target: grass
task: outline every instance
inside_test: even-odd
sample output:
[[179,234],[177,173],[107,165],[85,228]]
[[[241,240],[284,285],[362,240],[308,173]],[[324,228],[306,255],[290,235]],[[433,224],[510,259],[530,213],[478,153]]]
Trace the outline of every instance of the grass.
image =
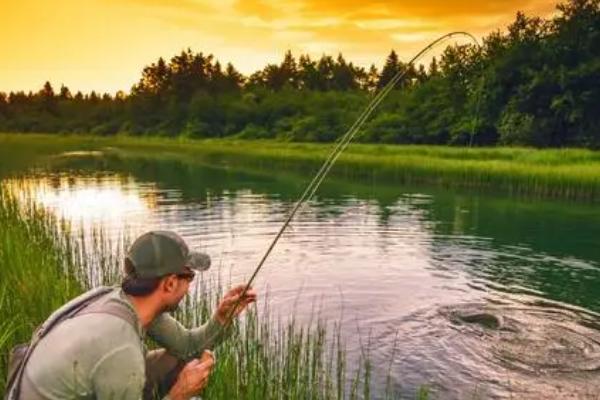
[[[51,312],[72,297],[93,286],[117,282],[123,245],[118,247],[117,254],[107,252],[111,247],[101,232],[94,232],[87,242],[73,237],[69,227],[31,204],[19,204],[0,183],[0,322],[0,376],[7,377],[7,351],[16,344],[29,340],[32,332]],[[348,376],[345,349],[341,333],[338,326],[329,327],[323,320],[311,326],[299,326],[293,318],[286,320],[274,319],[267,309],[259,311],[255,307],[235,327],[232,337],[217,349],[217,366],[205,394],[208,399],[354,399],[371,397],[370,378],[370,362],[366,359],[361,359],[356,375]],[[197,325],[209,317],[223,290],[223,283],[200,281],[194,296],[188,296],[177,316],[187,326]],[[389,387],[385,393],[376,393],[379,398],[398,398]],[[5,377],[0,380],[0,393],[5,393]],[[102,273],[89,274],[90,267]]]
[[[331,175],[373,182],[386,182],[415,185],[424,184],[446,188],[457,187],[523,196],[596,202],[600,200],[600,152],[582,149],[553,149],[543,150],[520,148],[463,148],[443,146],[410,146],[351,144],[331,171]],[[209,140],[200,141],[149,137],[144,138],[121,136],[106,138],[87,136],[28,135],[4,134],[0,136],[0,156],[3,148],[17,158],[9,148],[24,148],[35,155],[79,149],[87,150],[102,149],[135,157],[170,158],[190,159],[203,163],[269,170],[274,168],[300,172],[308,176],[316,171],[332,148],[333,144],[291,143],[271,141]]]
[[[0,189],[0,304],[0,346],[2,358],[0,365],[0,374],[6,378],[7,355],[9,347],[29,340],[34,328],[40,323],[56,308],[81,291],[82,287],[69,270],[73,267],[73,260],[67,251],[66,243],[60,243],[60,239],[56,239],[56,221],[37,209],[31,207],[27,220],[21,220],[22,212],[15,201]],[[0,391],[4,392],[4,378],[0,384]]]

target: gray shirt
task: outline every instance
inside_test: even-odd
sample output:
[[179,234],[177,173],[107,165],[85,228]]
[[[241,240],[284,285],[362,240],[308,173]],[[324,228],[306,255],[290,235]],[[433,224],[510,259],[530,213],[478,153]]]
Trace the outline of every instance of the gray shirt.
[[146,333],[142,327],[133,306],[123,291],[116,287],[113,291],[98,301],[114,301],[125,307],[135,315],[136,328],[122,318],[109,314],[97,313],[80,315],[62,322],[52,330],[42,339],[34,350],[24,371],[21,389],[22,394],[31,393],[33,397],[46,400],[81,399],[96,399],[141,400],[145,379],[145,352],[144,339],[146,334],[176,357],[186,361],[198,356],[205,349],[210,349],[223,339],[224,330],[214,317],[202,326],[190,329],[186,328],[166,312],[160,315],[151,323]]

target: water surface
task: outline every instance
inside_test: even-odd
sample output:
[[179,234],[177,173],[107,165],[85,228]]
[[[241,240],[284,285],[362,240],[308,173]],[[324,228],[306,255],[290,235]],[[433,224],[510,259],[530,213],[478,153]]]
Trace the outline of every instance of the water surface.
[[[267,293],[272,312],[285,316],[293,312],[305,324],[317,316],[341,323],[348,348],[348,363],[350,371],[361,353],[367,351],[373,361],[374,393],[382,393],[389,372],[394,386],[409,398],[420,385],[429,384],[435,398],[597,398],[600,362],[600,334],[597,328],[600,309],[600,209],[593,205],[513,199],[499,196],[403,187],[392,183],[327,180],[317,198],[306,204],[269,258],[255,285],[261,294]],[[115,242],[156,228],[178,231],[190,244],[211,254],[214,267],[200,278],[241,282],[250,275],[310,177],[276,171],[257,173],[173,160],[77,152],[59,156],[46,166],[4,180],[4,184],[89,232],[100,226]]]

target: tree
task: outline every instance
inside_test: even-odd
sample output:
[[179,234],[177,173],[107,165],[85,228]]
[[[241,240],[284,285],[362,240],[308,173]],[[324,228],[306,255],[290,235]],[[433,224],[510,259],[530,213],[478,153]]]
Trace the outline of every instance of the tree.
[[317,63],[311,59],[309,55],[301,55],[299,59],[298,67],[298,71],[299,89],[305,89],[314,90],[318,89],[320,84],[320,80],[319,73],[317,69]]
[[331,90],[334,73],[335,63],[331,56],[323,55],[320,59],[317,64],[317,76],[318,78],[317,89],[323,91]]
[[245,80],[242,74],[236,70],[234,66],[229,62],[226,67],[225,74],[225,78],[227,90],[235,91],[239,91],[243,84]]
[[93,103],[97,103],[100,99],[97,93],[93,90],[92,91],[87,97],[87,100],[91,102],[93,105]]
[[336,62],[333,66],[332,77],[332,89],[344,91],[358,88],[358,85],[356,81],[356,73],[355,69],[352,64],[353,63],[348,64],[340,53],[337,58]]
[[268,64],[263,71],[264,82],[267,88],[274,90],[281,90],[286,84],[288,82],[289,76],[284,73],[278,65],[274,64]]
[[432,59],[432,60],[429,67],[429,76],[434,77],[438,75],[439,73],[439,69],[436,57],[434,56]]
[[142,72],[142,76],[139,82],[133,88],[132,92],[135,94],[147,93],[152,94],[157,94],[165,90],[168,85],[168,83],[170,76],[170,69],[167,65],[164,59],[160,57],[157,62],[145,67]]
[[374,64],[371,64],[371,65],[368,72],[367,71],[367,76],[364,88],[365,89],[369,92],[373,92],[377,89],[380,78],[379,72]]
[[378,88],[380,89],[387,85],[397,74],[401,69],[400,63],[397,55],[395,51],[391,49],[391,51],[387,58],[381,73],[378,83]]
[[52,86],[49,81],[46,81],[43,87],[38,94],[42,99],[47,100],[53,100],[55,96],[55,93]]
[[42,89],[38,92],[37,96],[41,101],[41,109],[46,112],[52,114],[56,114],[57,111],[56,106],[56,98],[54,90],[52,86],[49,81],[46,81]]
[[298,88],[298,71],[297,64],[290,50],[288,50],[285,54],[283,62],[281,63],[279,72],[284,83],[284,85],[288,85],[293,88]]
[[4,115],[8,113],[8,108],[9,104],[8,101],[8,97],[5,92],[0,92],[0,115]]
[[419,84],[420,83],[424,83],[427,79],[427,72],[424,65],[423,64],[419,64],[419,68],[417,72],[416,73],[416,78]]
[[70,90],[65,85],[61,85],[60,91],[58,97],[62,100],[71,100],[72,98],[72,96]]

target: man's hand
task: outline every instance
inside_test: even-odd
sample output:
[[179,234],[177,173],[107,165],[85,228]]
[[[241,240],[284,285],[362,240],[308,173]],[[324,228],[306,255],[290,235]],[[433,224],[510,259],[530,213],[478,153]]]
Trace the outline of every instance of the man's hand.
[[195,359],[186,364],[180,372],[176,381],[169,393],[169,398],[172,400],[187,400],[201,391],[205,387],[208,382],[209,377],[214,365],[214,357],[210,351],[205,351],[199,359]]
[[[255,291],[251,288],[248,289],[240,301],[240,297],[246,286],[246,284],[241,284],[229,290],[219,304],[215,316],[218,322],[222,325],[228,325],[231,321],[232,317],[236,317],[250,304],[256,301],[257,295]],[[234,307],[236,307],[235,311],[232,311]]]

